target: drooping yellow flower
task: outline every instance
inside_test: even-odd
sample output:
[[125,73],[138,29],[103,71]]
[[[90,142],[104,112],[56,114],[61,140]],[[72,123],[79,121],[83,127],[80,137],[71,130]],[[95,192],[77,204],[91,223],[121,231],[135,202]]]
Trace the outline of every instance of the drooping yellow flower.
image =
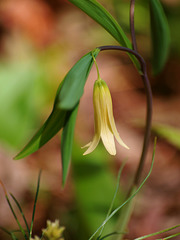
[[85,155],[91,153],[97,146],[101,138],[104,145],[109,154],[114,155],[116,154],[116,149],[115,145],[114,138],[115,137],[119,144],[124,147],[128,149],[129,149],[127,145],[124,143],[120,137],[116,127],[113,114],[112,101],[110,92],[108,87],[105,81],[99,78],[95,82],[93,92],[93,98],[94,114],[95,134],[93,140],[82,148],[87,147],[89,147],[88,148],[83,155]]

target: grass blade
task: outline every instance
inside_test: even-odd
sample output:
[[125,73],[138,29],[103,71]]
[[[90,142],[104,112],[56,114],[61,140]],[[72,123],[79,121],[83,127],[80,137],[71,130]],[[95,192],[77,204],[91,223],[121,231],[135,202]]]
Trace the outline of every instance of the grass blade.
[[[120,169],[118,173],[117,182],[115,192],[110,206],[106,217],[105,220],[108,218],[111,212],[116,198],[119,187],[121,174],[123,169],[125,165],[125,161],[124,161],[121,167],[120,168]],[[100,238],[100,237],[102,234],[104,227],[104,225],[101,230],[98,238]]]
[[11,192],[10,194],[12,198],[15,202],[22,216],[22,217],[24,220],[27,230],[28,233],[30,233],[30,230],[26,219],[22,209],[19,203],[15,197]]
[[15,213],[11,203],[8,197],[7,192],[4,185],[0,179],[0,184],[2,185],[5,195],[6,199],[8,204],[15,219],[19,227],[21,232],[26,240],[28,240],[27,236],[18,219]]
[[19,240],[17,238],[12,231],[8,231],[8,230],[2,227],[0,227],[1,230],[11,236],[13,240]]
[[[176,233],[178,234],[174,234],[163,239],[164,240],[170,239],[180,235],[180,233]],[[160,238],[159,240],[161,240]]]
[[92,235],[89,239],[90,240],[94,237],[99,230],[112,218],[121,208],[134,198],[137,193],[138,193],[145,183],[149,177],[152,171],[153,166],[154,162],[155,152],[156,147],[156,143],[157,141],[155,137],[155,140],[153,152],[152,161],[150,169],[146,177],[142,182],[135,192],[135,193],[130,196],[126,201],[113,211],[108,217],[98,228]]
[[[180,227],[180,224],[177,225],[170,228],[159,231],[154,233],[143,236],[135,239],[136,240],[142,240],[147,238],[150,237],[160,234],[170,231],[176,228]],[[169,238],[164,238],[167,239]]]
[[110,233],[106,235],[101,238],[98,237],[97,240],[102,240],[111,236],[121,234],[117,232],[112,232],[114,233]]
[[30,234],[29,239],[31,239],[33,226],[35,213],[37,201],[38,196],[39,192],[40,183],[41,173],[43,171],[40,170],[38,177],[37,187],[36,192],[34,203],[32,217],[30,229]]
[[11,235],[11,232],[6,229],[5,228],[0,226],[0,229],[4,232],[10,235]]

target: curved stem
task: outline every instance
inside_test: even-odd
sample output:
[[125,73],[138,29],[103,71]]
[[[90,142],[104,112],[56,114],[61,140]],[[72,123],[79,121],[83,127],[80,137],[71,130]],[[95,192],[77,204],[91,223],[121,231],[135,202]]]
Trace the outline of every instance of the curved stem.
[[134,55],[137,58],[141,65],[142,74],[141,76],[144,84],[146,95],[147,112],[146,113],[146,123],[144,139],[142,151],[140,160],[135,176],[134,180],[133,185],[137,186],[139,183],[141,176],[143,168],[145,161],[145,159],[147,152],[150,139],[151,128],[152,114],[152,93],[151,88],[148,77],[147,73],[146,64],[144,60],[140,54],[134,50],[125,47],[119,46],[102,46],[98,47],[101,50],[99,51],[110,50],[118,50],[127,52]]
[[137,51],[137,46],[135,34],[134,21],[134,16],[135,4],[135,0],[131,0],[130,5],[130,28],[132,41],[132,45],[134,50]]
[[95,64],[97,72],[98,80],[100,79],[100,75],[98,66],[95,58],[93,54],[92,52],[92,54],[93,60]]

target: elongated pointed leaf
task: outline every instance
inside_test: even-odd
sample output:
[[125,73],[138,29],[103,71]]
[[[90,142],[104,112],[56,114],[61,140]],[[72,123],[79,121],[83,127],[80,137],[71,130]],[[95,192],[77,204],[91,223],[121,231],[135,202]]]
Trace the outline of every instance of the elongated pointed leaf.
[[110,33],[121,45],[130,48],[132,47],[130,42],[123,30],[117,22],[107,10],[100,4],[97,1],[93,0],[68,0],[75,5],[83,11],[98,23]]
[[33,153],[43,146],[46,143],[63,127],[67,111],[56,108],[55,107],[49,117],[44,124],[38,131],[30,141],[23,149],[14,159],[17,160],[25,157]]
[[[97,1],[93,0],[68,0],[75,5],[83,11],[89,16],[102,26],[104,29],[112,35],[113,38],[117,40],[119,44],[125,47],[132,49],[132,45],[130,41],[127,37],[120,25],[118,23],[108,11],[100,4]],[[140,65],[136,58],[133,55],[129,54],[128,54],[139,71],[140,69]]]
[[170,43],[170,33],[167,19],[161,4],[159,0],[150,0],[150,7],[151,27],[152,40],[153,50],[153,55],[152,62],[153,70],[154,74],[157,74],[161,72],[166,62],[168,55]]
[[62,88],[58,97],[59,101],[58,106],[62,109],[70,109],[74,108],[79,101],[82,95],[83,95],[84,87],[85,84],[90,71],[93,64],[93,60],[92,53],[96,58],[100,50],[99,49],[95,49],[84,56],[75,64],[67,74],[64,79],[63,83]]
[[77,105],[72,111],[68,113],[66,123],[63,129],[61,141],[61,147],[62,165],[62,176],[63,186],[65,183],[66,179],[70,162],[71,158],[73,141],[74,134],[74,130],[78,108],[79,104],[77,104]]
[[57,91],[54,103],[53,109],[50,115],[43,125],[37,132],[26,146],[16,155],[14,159],[17,160],[25,157],[35,152],[51,139],[64,125],[65,120],[67,111],[59,109],[57,106],[58,98],[58,94],[59,96],[62,87],[63,81],[62,81],[59,86]]
[[91,68],[93,64],[93,60],[92,53],[96,57],[100,50],[96,48],[95,50],[87,54],[78,61],[71,69],[65,77],[59,87],[55,98],[54,105],[52,112],[44,124],[34,136],[30,141],[23,149],[14,159],[16,160],[27,156],[35,152],[51,139],[60,129],[64,127],[66,117],[77,104],[79,100],[83,93],[85,83],[89,74]]

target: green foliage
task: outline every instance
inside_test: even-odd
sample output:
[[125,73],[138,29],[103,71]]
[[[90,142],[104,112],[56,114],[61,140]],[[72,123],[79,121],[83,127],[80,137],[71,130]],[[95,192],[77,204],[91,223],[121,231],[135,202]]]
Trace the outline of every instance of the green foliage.
[[63,129],[61,142],[61,146],[62,164],[62,180],[64,186],[66,179],[68,171],[69,165],[71,159],[73,140],[74,134],[74,130],[76,119],[77,114],[79,105],[79,102],[76,107],[67,115],[67,117],[65,125]]
[[127,46],[125,47],[131,48],[132,46],[129,40],[123,30],[117,22],[107,10],[100,4],[97,1],[93,0],[68,0],[75,5],[83,11],[98,23],[104,28],[106,29],[106,31],[110,33],[122,46]]
[[[126,200],[119,206],[114,210],[108,216],[97,229],[92,235],[89,239],[89,240],[93,239],[93,238],[98,232],[99,231],[103,228],[116,213],[126,205],[130,203],[130,205],[133,199],[136,195],[141,189],[144,185],[145,183],[148,179],[151,174],[153,168],[155,157],[155,153],[156,149],[157,139],[155,138],[153,151],[152,158],[151,166],[149,171],[147,175],[143,181],[141,182],[139,187],[135,186],[136,185],[132,186],[132,188],[130,194]],[[131,210],[130,212],[128,207],[127,210],[127,212],[123,212],[124,214],[124,219],[127,219],[127,215],[131,215]],[[121,225],[120,228],[122,231],[121,233],[120,231],[121,237],[124,229],[121,228]],[[122,237],[118,238],[121,239],[121,238]],[[123,219],[123,216],[122,217]]]
[[161,72],[166,62],[168,56],[170,43],[170,33],[168,24],[166,16],[159,0],[149,0],[150,6],[151,27],[152,38],[153,52],[152,65],[154,74],[157,74]]
[[30,141],[20,152],[14,159],[20,159],[25,157],[35,152],[51,139],[59,130],[63,128],[63,134],[61,148],[62,146],[62,154],[63,174],[62,172],[63,180],[64,185],[71,157],[73,137],[74,133],[74,129],[78,107],[78,103],[83,93],[85,84],[91,68],[93,64],[93,56],[96,58],[100,50],[96,48],[94,51],[90,52],[80,59],[71,69],[67,74],[64,79],[61,83],[57,91],[56,97],[55,97],[53,109],[50,115],[43,125],[33,137]]
[[30,141],[17,155],[14,159],[17,160],[25,157],[33,153],[43,146],[46,143],[64,126],[66,114],[68,112],[64,110],[62,110],[54,106],[52,113],[50,115],[46,121],[43,125],[33,137]]
[[[117,40],[119,44],[123,46],[131,49],[132,47],[132,45],[121,27],[109,12],[100,4],[95,0],[68,0],[75,5],[83,11],[98,23]],[[139,70],[140,70],[140,66],[138,61],[137,60],[133,55],[129,54],[130,57],[133,62],[137,68]]]
[[34,220],[34,219],[36,208],[37,201],[39,192],[40,182],[41,175],[41,171],[40,171],[38,176],[38,180],[37,185],[36,194],[34,202],[32,217],[30,229],[28,226],[26,218],[22,209],[19,203],[15,197],[14,197],[12,193],[11,196],[19,210],[22,217],[25,223],[27,230],[27,231],[24,230],[17,216],[6,191],[5,187],[1,181],[0,179],[0,184],[2,185],[7,202],[14,217],[19,227],[19,230],[13,231],[9,231],[6,229],[2,227],[0,227],[0,229],[9,235],[10,235],[13,240],[18,240],[18,239],[15,234],[20,232],[25,240],[29,240],[31,239],[32,231]]
[[[150,237],[155,236],[160,234],[165,233],[172,230],[180,227],[180,223],[179,225],[174,226],[170,228],[165,229],[154,233],[150,234],[140,237],[139,237],[134,240],[141,240],[146,239]],[[176,234],[169,236],[165,238],[163,238],[163,240],[172,238],[173,237],[180,235],[180,233]],[[156,239],[159,240],[161,239]]]
[[37,186],[35,198],[34,203],[32,215],[31,226],[30,227],[29,238],[31,238],[32,234],[33,227],[35,214],[37,201],[38,199],[39,190],[40,186],[41,172],[40,170],[38,177]]
[[95,58],[96,58],[100,50],[99,49],[95,49],[84,56],[74,65],[65,77],[63,81],[62,89],[59,93],[57,97],[57,102],[58,108],[67,110],[74,108],[79,101],[82,95],[83,95],[84,87],[85,84],[90,71],[94,62],[93,59],[92,54],[93,54]]
[[153,124],[152,129],[157,135],[165,139],[165,140],[179,149],[180,149],[180,129],[178,129],[174,127],[168,125],[160,124]]
[[[96,151],[89,155],[82,156],[82,151],[78,146],[73,149],[73,160],[72,164],[73,168],[73,178],[75,182],[76,199],[78,210],[78,214],[80,217],[80,225],[77,231],[79,232],[78,237],[80,239],[88,239],[89,234],[93,232],[97,229],[97,226],[101,224],[106,218],[109,207],[112,201],[115,189],[116,180],[109,168],[109,163],[108,159],[109,155],[104,151],[103,147],[99,147]],[[115,222],[113,218],[113,221],[109,223],[104,232],[112,232]],[[123,192],[121,192],[115,202],[113,207],[118,206],[120,202],[123,197]],[[82,236],[81,229],[86,233],[86,236]]]

